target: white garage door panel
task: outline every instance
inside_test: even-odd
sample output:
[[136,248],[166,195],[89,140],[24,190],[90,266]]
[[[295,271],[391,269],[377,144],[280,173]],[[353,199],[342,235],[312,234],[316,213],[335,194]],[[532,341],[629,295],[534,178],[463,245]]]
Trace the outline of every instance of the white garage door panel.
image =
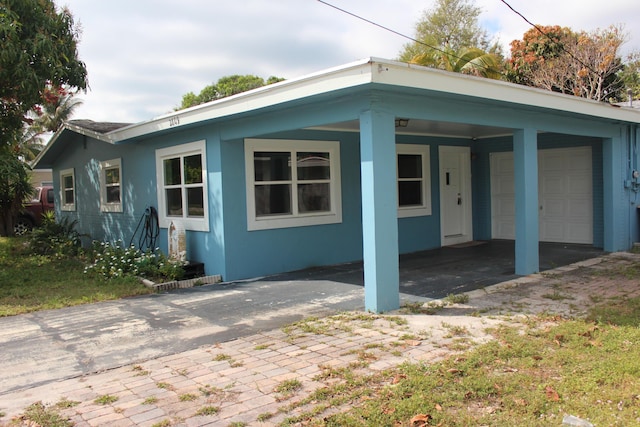
[[[539,183],[539,224],[540,240],[545,241],[569,243],[593,243],[592,158],[591,147],[578,147],[576,148],[539,150],[538,155]],[[492,223],[492,238],[515,239],[515,223],[513,157],[511,152],[491,153]]]

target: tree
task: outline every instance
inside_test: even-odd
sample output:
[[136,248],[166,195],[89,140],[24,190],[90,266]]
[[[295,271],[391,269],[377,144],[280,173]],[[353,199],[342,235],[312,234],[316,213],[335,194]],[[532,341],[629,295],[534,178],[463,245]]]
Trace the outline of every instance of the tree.
[[72,115],[77,107],[81,105],[82,101],[74,98],[75,92],[66,87],[55,87],[48,85],[45,89],[43,95],[43,101],[41,105],[35,107],[34,110],[36,117],[33,121],[30,127],[36,132],[56,132]]
[[181,105],[175,109],[177,111],[204,103],[223,98],[247,91],[284,80],[285,79],[273,76],[268,78],[266,82],[263,78],[252,75],[233,75],[220,78],[215,84],[209,85],[202,89],[198,95],[192,92],[183,95]]
[[409,62],[421,56],[423,65],[439,67],[443,51],[448,55],[462,52],[465,49],[476,48],[488,53],[500,56],[500,48],[498,43],[491,43],[487,32],[480,27],[478,20],[482,10],[474,4],[472,0],[436,0],[433,9],[424,11],[422,16],[416,25],[416,33],[414,38],[418,41],[405,45],[399,57],[400,61]]
[[31,192],[27,164],[20,160],[19,149],[25,126],[30,121],[27,113],[43,102],[42,97],[48,85],[55,87],[67,87],[85,89],[87,85],[85,65],[78,59],[77,50],[78,33],[71,14],[68,9],[57,10],[53,0],[3,0],[0,4],[0,236],[13,234],[13,219],[24,199]]
[[464,48],[457,52],[445,51],[420,54],[410,60],[409,62],[455,72],[474,75],[488,78],[501,79],[502,60],[499,55],[488,53],[478,48]]
[[[628,101],[640,98],[640,52],[633,52],[627,56],[624,66],[619,75],[626,87],[624,101]],[[628,98],[630,94],[631,99]]]
[[2,148],[0,155],[0,220],[0,236],[11,236],[14,232],[14,219],[16,214],[22,206],[23,200],[32,193],[33,189],[30,183],[28,171],[31,169],[26,164],[15,156],[10,154],[6,148]]
[[620,26],[612,26],[603,30],[573,32],[570,28],[554,26],[532,28],[525,33],[522,40],[514,40],[511,44],[511,57],[508,62],[507,79],[513,82],[600,101],[609,100],[617,101],[624,98],[624,85],[618,74],[624,69],[619,53],[619,49],[626,39]]

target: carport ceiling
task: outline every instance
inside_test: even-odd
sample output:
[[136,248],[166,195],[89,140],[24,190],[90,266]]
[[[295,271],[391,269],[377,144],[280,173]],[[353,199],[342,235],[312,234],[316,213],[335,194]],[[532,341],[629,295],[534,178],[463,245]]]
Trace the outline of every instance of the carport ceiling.
[[[426,135],[431,136],[439,136],[456,138],[480,139],[508,135],[512,135],[513,130],[508,128],[485,126],[462,123],[409,119],[406,127],[396,127],[396,133],[401,134]],[[312,129],[359,132],[359,122],[356,120],[344,122],[336,123],[329,125],[310,128]]]

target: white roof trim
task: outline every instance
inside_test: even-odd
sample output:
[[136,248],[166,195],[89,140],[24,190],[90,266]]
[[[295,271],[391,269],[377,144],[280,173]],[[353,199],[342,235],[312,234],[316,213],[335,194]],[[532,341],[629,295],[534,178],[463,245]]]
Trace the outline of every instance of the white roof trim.
[[378,72],[373,74],[373,81],[378,83],[416,88],[474,97],[562,111],[616,120],[640,123],[640,113],[630,108],[622,108],[606,103],[517,84],[491,79],[450,72],[402,62],[375,60],[379,62]]
[[98,133],[77,126],[66,124],[66,128],[102,141],[113,143],[191,124],[246,112],[332,91],[374,83],[435,91],[561,111],[627,122],[640,123],[640,111],[629,108],[620,108],[604,103],[496,80],[466,75],[410,64],[376,58],[369,58],[297,78],[265,86],[232,96],[168,114],[143,122],[124,127],[107,133]]

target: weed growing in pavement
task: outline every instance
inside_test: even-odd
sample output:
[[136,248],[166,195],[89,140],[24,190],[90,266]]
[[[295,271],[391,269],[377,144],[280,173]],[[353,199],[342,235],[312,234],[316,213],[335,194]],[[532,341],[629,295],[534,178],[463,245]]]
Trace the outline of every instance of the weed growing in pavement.
[[157,382],[156,385],[157,388],[168,390],[174,390],[174,388],[171,384],[164,382]]
[[299,380],[295,379],[289,379],[281,382],[274,388],[274,392],[278,393],[280,395],[277,400],[284,400],[288,399],[293,396],[296,391],[302,388],[302,384]]
[[150,427],[167,427],[171,426],[171,421],[167,419],[165,419],[151,425],[153,426]]
[[561,293],[559,290],[555,289],[552,293],[543,294],[542,297],[548,299],[555,301],[561,301],[567,299],[574,299],[571,297]]
[[183,402],[193,401],[197,399],[197,397],[195,394],[191,393],[180,394],[179,399],[182,403]]
[[259,344],[261,345],[256,345],[254,348],[254,350],[265,350],[269,348],[269,347],[273,345],[274,344]]
[[150,396],[152,397],[148,397],[141,403],[144,405],[150,405],[154,404],[158,402],[158,398],[155,396]]
[[213,361],[227,361],[232,360],[232,357],[229,355],[222,353],[221,353],[214,356]]
[[138,365],[134,365],[131,369],[135,372],[134,376],[145,376],[150,375],[150,371],[144,370],[142,366]]
[[68,418],[62,416],[58,413],[56,408],[49,407],[41,402],[36,402],[26,408],[25,411],[16,421],[22,421],[22,425],[29,425],[53,427],[71,427],[75,424]]
[[197,416],[211,416],[217,414],[220,410],[220,408],[215,406],[205,406],[198,409],[198,411],[194,414]]
[[98,397],[94,400],[94,403],[102,405],[107,405],[116,402],[119,398],[115,396],[107,394],[106,395],[102,395]]
[[258,415],[256,419],[259,422],[265,422],[274,417],[277,414],[271,413],[262,413]]
[[466,294],[449,294],[444,298],[444,302],[448,304],[464,304],[468,302],[470,297]]
[[441,326],[446,329],[449,333],[449,335],[444,338],[449,338],[453,336],[462,336],[467,335],[469,334],[469,330],[465,326],[453,325],[450,324],[446,322],[441,322]]
[[58,401],[55,405],[56,408],[65,409],[69,408],[74,407],[80,404],[80,402],[76,401],[68,400],[65,396]]

